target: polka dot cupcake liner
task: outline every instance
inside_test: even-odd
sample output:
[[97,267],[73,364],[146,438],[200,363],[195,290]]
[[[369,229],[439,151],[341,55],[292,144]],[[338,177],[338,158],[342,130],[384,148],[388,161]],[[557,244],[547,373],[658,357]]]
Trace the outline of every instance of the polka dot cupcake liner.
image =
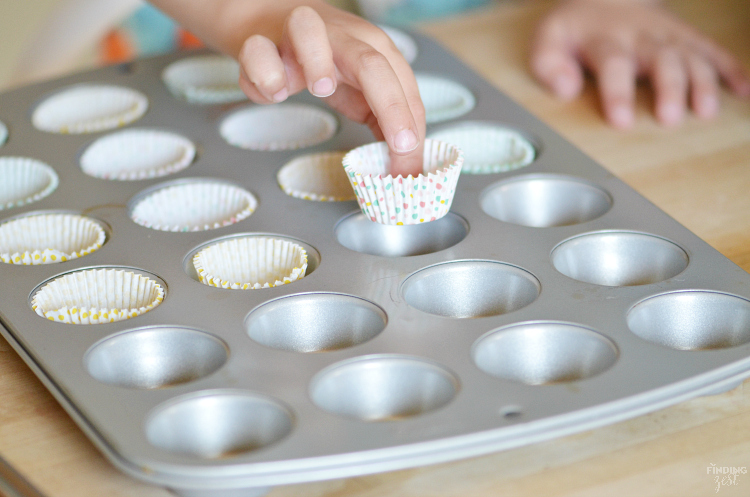
[[429,138],[454,144],[463,151],[465,158],[463,172],[467,174],[485,174],[505,172],[521,168],[533,162],[535,158],[535,148],[522,134],[506,127],[489,123],[471,122],[443,129],[429,134]]
[[427,124],[445,121],[463,116],[469,112],[475,107],[476,101],[474,96],[470,90],[458,83],[442,77],[424,74],[417,74],[416,78],[422,100],[425,107]]
[[460,149],[448,143],[427,139],[425,141],[423,174],[413,177],[404,178],[400,175],[394,179],[389,171],[390,165],[389,151],[385,142],[372,143],[352,150],[343,158],[343,164],[359,202],[362,212],[372,221],[388,225],[408,225],[434,221],[446,215],[450,209],[463,162],[463,155]]
[[4,123],[0,121],[0,148],[4,145],[8,138],[8,130],[5,124]]
[[154,230],[180,232],[211,230],[236,223],[252,214],[257,206],[257,201],[253,195],[244,189],[224,182],[206,181],[192,181],[164,186],[141,197],[137,197],[130,214],[132,220],[138,224]]
[[269,288],[294,282],[304,277],[307,269],[308,260],[306,251],[299,245],[287,240],[256,236],[248,236],[229,239],[208,246],[195,254],[193,262],[201,283],[219,288],[244,290],[251,289]]
[[144,129],[130,129],[117,132],[100,138],[91,144],[81,156],[80,165],[84,173],[97,178],[112,180],[139,180],[159,177],[178,172],[186,168],[193,162],[196,152],[196,146],[185,137],[169,132]]
[[314,201],[350,201],[356,199],[349,182],[348,176],[342,167],[342,162],[345,152],[324,152],[300,156],[290,161],[281,168],[277,175],[278,183],[287,195],[297,198]]
[[283,103],[271,106],[250,106],[233,113],[224,120],[220,127],[220,134],[228,143],[240,148],[262,151],[290,150],[312,146],[324,142],[333,137],[339,125],[333,114],[313,105],[289,103]]
[[118,128],[135,121],[144,115],[148,107],[148,100],[145,95],[133,89],[110,85],[86,84],[69,88],[53,95],[42,102],[34,111],[32,115],[33,126],[42,131],[64,134],[76,134],[91,133]]
[[25,157],[0,157],[0,210],[26,205],[38,201],[52,193],[57,187],[59,182],[58,175],[50,166],[40,161]]
[[148,312],[160,304],[164,298],[164,290],[155,280],[143,275],[122,269],[105,268],[107,269],[93,269],[73,272],[54,279],[40,288],[32,297],[32,307],[37,314],[52,321],[71,324],[101,324],[129,319]]
[[58,263],[78,258],[89,254],[101,248],[105,241],[106,233],[98,223],[84,216],[69,214],[36,214],[14,219],[0,224],[0,261],[10,264],[32,265]]
[[215,104],[235,102],[248,99],[239,86],[240,71],[238,62],[228,57],[219,55],[207,55],[186,58],[170,64],[162,73],[162,80],[174,96],[195,104]]

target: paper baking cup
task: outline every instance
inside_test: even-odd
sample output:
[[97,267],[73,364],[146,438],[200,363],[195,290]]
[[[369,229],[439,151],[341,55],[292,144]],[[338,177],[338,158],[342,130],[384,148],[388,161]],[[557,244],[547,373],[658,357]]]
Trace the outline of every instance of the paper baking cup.
[[8,136],[8,130],[4,123],[0,121],[0,148],[4,145],[7,140]]
[[296,158],[284,165],[277,175],[277,179],[280,186],[288,195],[298,198],[315,201],[348,201],[356,199],[351,187],[348,177],[342,166],[342,162],[345,152],[325,152],[301,156]]
[[413,38],[401,30],[389,26],[379,25],[379,26],[389,37],[393,42],[409,64],[413,63],[418,54],[418,49],[416,43]]
[[422,74],[417,74],[416,78],[420,93],[426,112],[426,123],[433,123],[457,118],[466,114],[474,108],[476,101],[471,91],[459,83],[440,77]]
[[304,277],[308,261],[306,251],[299,245],[286,240],[255,236],[230,239],[210,245],[196,253],[193,259],[194,266],[202,283],[211,286],[228,289],[253,289],[268,288],[290,283]]
[[463,151],[465,158],[463,173],[477,174],[500,173],[524,167],[535,160],[535,150],[533,146],[524,136],[513,130],[502,126],[482,123],[468,123],[430,133],[429,138],[454,144]]
[[155,230],[179,232],[210,230],[233,224],[251,215],[257,206],[256,198],[244,189],[226,183],[209,181],[201,182],[196,181],[163,187],[145,196],[136,203],[131,212],[131,218],[138,224]]
[[360,205],[362,212],[371,220],[382,224],[395,225],[409,225],[433,221],[446,215],[450,208],[464,159],[461,150],[448,143],[427,139],[425,143],[423,174],[413,177],[404,178],[400,175],[394,179],[390,173],[390,161],[388,148],[385,142],[372,143],[352,150],[343,158],[343,164]]
[[162,131],[139,129],[131,129],[117,132],[98,139],[88,147],[82,155],[80,161],[81,168],[86,174],[98,178],[112,180],[139,180],[163,176],[177,172],[189,166],[195,157],[196,147],[191,141],[177,134]]
[[128,319],[150,311],[161,303],[164,297],[164,289],[154,280],[143,275],[121,269],[90,269],[70,273],[54,279],[40,288],[32,297],[32,307],[37,314],[55,322],[75,324],[100,324]]
[[223,121],[220,128],[220,134],[230,144],[245,149],[267,151],[295,149],[316,145],[330,139],[337,131],[337,120],[332,114],[312,105],[287,103],[270,106],[250,106],[232,114]]
[[207,55],[187,58],[170,64],[162,73],[162,79],[169,90],[175,96],[196,104],[211,104],[235,102],[243,100],[247,98],[240,88],[239,83],[240,72],[238,62],[228,57],[217,55]]
[[56,189],[59,181],[58,176],[52,168],[40,161],[24,157],[0,157],[0,210],[21,206],[37,201],[47,196]]
[[69,134],[77,134],[90,133],[117,128],[133,122],[144,115],[148,107],[148,97],[137,91],[129,88],[107,85],[87,84],[68,88],[44,100],[34,111],[32,117],[33,125],[40,130],[54,133]]
[[58,263],[84,256],[102,247],[106,237],[105,231],[98,223],[84,216],[69,214],[37,214],[19,218],[0,224],[0,260],[5,263],[13,264],[32,265]]

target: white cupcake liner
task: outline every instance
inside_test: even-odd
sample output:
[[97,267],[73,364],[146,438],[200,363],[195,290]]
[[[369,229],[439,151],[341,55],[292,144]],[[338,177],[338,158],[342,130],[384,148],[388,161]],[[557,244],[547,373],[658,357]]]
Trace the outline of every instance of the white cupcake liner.
[[106,237],[104,229],[96,222],[83,216],[71,214],[34,214],[11,220],[0,224],[0,261],[10,264],[32,265],[58,263],[84,256],[102,247]]
[[243,189],[223,182],[205,181],[194,181],[163,187],[141,198],[133,207],[130,215],[134,222],[145,227],[162,231],[184,232],[210,230],[233,224],[251,215],[257,206],[255,196]]
[[248,99],[239,87],[239,64],[234,60],[228,57],[219,55],[206,55],[186,58],[170,64],[162,73],[162,80],[173,95],[191,103],[202,104],[211,104],[235,102]]
[[111,85],[87,84],[72,87],[55,94],[43,101],[34,111],[32,117],[33,125],[40,130],[54,133],[69,134],[77,134],[90,133],[117,128],[133,122],[144,115],[148,107],[148,98],[134,89]]
[[184,169],[190,165],[195,157],[196,149],[193,143],[182,136],[169,132],[144,129],[130,129],[117,132],[98,139],[89,146],[81,156],[80,165],[84,173],[97,178],[112,180],[139,180],[164,176]]
[[389,151],[386,142],[373,143],[352,150],[343,158],[343,164],[353,187],[363,213],[372,221],[388,225],[408,225],[434,221],[446,215],[450,209],[464,159],[461,150],[450,144],[428,139],[425,141],[423,174],[413,177],[403,178],[400,174],[396,179],[389,173],[390,163]]
[[280,186],[285,193],[293,197],[314,201],[350,201],[356,199],[351,187],[348,177],[342,166],[342,162],[345,152],[323,152],[300,156],[285,164],[278,172],[277,179]]
[[256,236],[245,236],[231,239],[212,244],[196,253],[192,261],[202,284],[219,288],[232,289],[253,289],[268,288],[290,283],[304,277],[308,263],[307,254],[303,247],[287,240]]
[[427,123],[434,123],[457,118],[470,112],[475,107],[476,101],[471,91],[457,82],[441,77],[424,74],[417,74],[416,78],[422,100],[425,107]]
[[0,157],[0,210],[21,206],[37,201],[49,195],[57,188],[59,181],[58,176],[52,168],[43,162],[34,159],[23,157]]
[[416,60],[418,53],[417,45],[413,38],[403,31],[386,25],[378,25],[389,37],[393,42],[406,60],[410,64]]
[[8,136],[8,130],[6,126],[3,122],[0,121],[0,148],[4,145],[7,140]]
[[32,297],[32,307],[38,315],[56,322],[75,324],[100,324],[128,319],[147,312],[160,304],[164,297],[164,289],[154,280],[143,275],[121,269],[106,268],[108,269],[92,269],[73,272],[54,279],[40,288]]
[[269,106],[250,106],[233,113],[221,122],[220,135],[230,144],[244,149],[268,151],[296,149],[315,145],[328,140],[335,134],[338,124],[333,114],[312,105],[288,103]]
[[478,123],[463,123],[453,127],[440,130],[429,134],[429,138],[454,144],[464,152],[465,160],[463,172],[469,174],[484,174],[505,172],[523,167],[533,162],[535,158],[535,148],[525,137],[516,131],[499,125]]

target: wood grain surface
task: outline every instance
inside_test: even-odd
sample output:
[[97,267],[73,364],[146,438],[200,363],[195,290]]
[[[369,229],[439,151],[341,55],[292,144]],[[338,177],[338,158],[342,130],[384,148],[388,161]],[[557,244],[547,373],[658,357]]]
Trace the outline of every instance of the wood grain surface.
[[[551,4],[546,1],[506,1],[472,14],[420,26],[421,31],[435,38],[481,75],[746,271],[750,271],[750,102],[722,93],[722,115],[709,123],[690,117],[680,128],[664,129],[651,116],[652,96],[646,85],[638,90],[637,127],[629,132],[616,131],[604,124],[593,84],[589,82],[582,99],[566,103],[556,100],[535,82],[527,69],[528,42],[535,23]],[[347,479],[273,488],[269,497],[560,496],[750,496],[750,474],[739,474],[735,485],[717,487],[709,466],[750,467],[750,393],[750,382],[729,392],[691,400],[657,412],[595,430],[487,456],[421,468]],[[47,497],[152,497],[172,495],[166,490],[148,485],[121,474],[103,458],[6,342],[0,340],[0,455]],[[677,0],[667,3],[674,11],[733,51],[750,67],[750,2],[743,0]]]

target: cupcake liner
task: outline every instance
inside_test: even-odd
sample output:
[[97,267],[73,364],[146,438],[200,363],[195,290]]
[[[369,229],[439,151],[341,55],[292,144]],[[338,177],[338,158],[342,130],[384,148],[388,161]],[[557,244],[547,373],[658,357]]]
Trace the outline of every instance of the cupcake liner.
[[174,96],[196,104],[211,104],[235,102],[248,99],[239,87],[240,72],[238,63],[229,57],[218,55],[208,55],[185,58],[169,65],[162,73],[162,80]]
[[45,163],[34,159],[23,157],[0,157],[0,210],[21,206],[37,201],[49,195],[57,188],[59,180],[55,171]]
[[128,319],[147,312],[160,304],[164,297],[164,290],[156,281],[143,275],[120,269],[91,269],[70,273],[54,279],[40,288],[32,297],[32,307],[37,314],[53,321],[74,324],[100,324]]
[[136,203],[131,212],[131,218],[138,224],[154,230],[180,232],[210,230],[233,224],[251,215],[257,206],[257,202],[254,196],[245,190],[227,183],[206,181],[202,182],[196,181],[163,187],[145,196]]
[[348,176],[341,166],[345,152],[325,152],[305,155],[296,158],[284,165],[277,174],[278,183],[284,192],[292,197],[315,201],[348,201],[356,199],[349,182]]
[[5,124],[1,121],[0,122],[0,148],[4,145],[7,140],[8,136],[8,130]]
[[184,169],[192,163],[196,152],[195,145],[189,140],[177,134],[161,131],[142,129],[130,129],[117,132],[100,138],[91,144],[81,156],[80,165],[84,173],[97,178],[112,180],[138,180],[164,176]]
[[463,162],[463,155],[461,150],[450,144],[428,139],[425,141],[423,174],[413,177],[403,178],[400,174],[396,179],[389,174],[390,162],[388,147],[385,142],[372,143],[352,150],[343,158],[343,164],[353,187],[363,213],[374,222],[390,225],[410,225],[433,221],[446,215],[450,209]]
[[286,240],[255,236],[246,236],[227,240],[210,245],[195,254],[193,262],[201,283],[219,288],[232,289],[253,289],[268,288],[293,282],[304,277],[308,261],[306,251],[299,245]]
[[441,77],[417,73],[416,78],[420,93],[425,109],[427,123],[434,123],[457,118],[466,114],[475,107],[476,101],[472,92],[462,85],[456,82]]
[[428,134],[429,138],[454,144],[463,151],[465,158],[463,172],[470,174],[484,174],[505,172],[523,167],[533,162],[535,158],[535,150],[533,145],[522,135],[516,131],[499,125],[484,123],[467,123]]
[[386,25],[378,25],[389,37],[393,42],[406,60],[410,64],[414,62],[418,54],[418,50],[417,45],[413,38],[403,31]]
[[109,85],[87,84],[68,88],[44,100],[34,111],[32,117],[33,125],[40,130],[54,133],[69,134],[77,134],[90,133],[112,129],[131,123],[144,115],[148,107],[148,98],[139,92],[129,88]]
[[0,261],[11,264],[32,265],[58,263],[84,256],[102,247],[106,237],[104,229],[96,222],[83,216],[70,214],[35,214],[0,223]]
[[227,142],[237,147],[253,150],[270,151],[296,149],[316,145],[329,139],[335,134],[338,124],[336,118],[330,113],[313,105],[287,103],[270,106],[250,106],[231,114],[221,124],[220,133]]

